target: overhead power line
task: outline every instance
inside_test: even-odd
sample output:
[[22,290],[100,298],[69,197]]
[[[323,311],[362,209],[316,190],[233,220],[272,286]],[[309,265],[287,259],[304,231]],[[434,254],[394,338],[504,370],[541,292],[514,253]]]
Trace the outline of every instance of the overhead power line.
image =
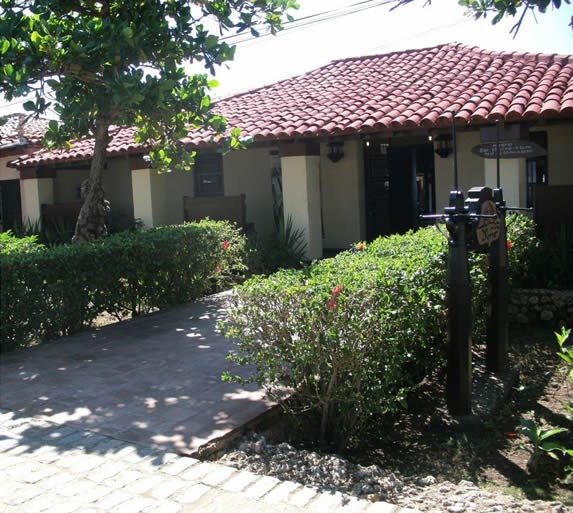
[[[370,9],[397,2],[394,0],[363,0],[347,6],[336,9],[321,12],[288,21],[283,24],[284,27],[281,33],[287,32],[334,20]],[[266,32],[257,36],[241,34],[234,34],[221,37],[220,41],[227,41],[232,44],[239,44],[269,36],[271,32]]]

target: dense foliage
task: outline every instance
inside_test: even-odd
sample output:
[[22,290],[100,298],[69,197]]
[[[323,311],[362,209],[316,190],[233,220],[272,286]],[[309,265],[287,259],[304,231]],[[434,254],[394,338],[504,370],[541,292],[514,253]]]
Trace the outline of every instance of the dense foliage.
[[0,297],[0,344],[2,349],[26,345],[77,331],[90,325],[95,318],[103,312],[120,317],[126,314],[136,315],[153,309],[190,301],[205,293],[225,287],[241,279],[245,270],[245,240],[238,230],[224,222],[205,221],[201,223],[162,227],[138,232],[128,232],[111,236],[103,240],[81,245],[62,245],[30,253],[13,253],[0,255],[0,270],[2,278]]
[[[371,244],[359,243],[353,249],[298,270],[282,270],[269,277],[256,276],[237,289],[233,297],[225,332],[237,343],[237,352],[230,355],[230,359],[240,364],[253,365],[253,373],[247,379],[225,374],[226,379],[258,382],[289,411],[317,411],[323,441],[343,445],[373,423],[379,415],[401,408],[405,404],[409,391],[425,377],[444,367],[447,332],[446,275],[447,240],[443,235],[431,227],[406,234],[377,239]],[[483,341],[488,305],[487,255],[469,252],[470,274],[473,290],[474,341]],[[514,240],[509,259],[512,265],[529,252],[529,246],[535,243],[533,223],[521,217],[509,224],[508,233]],[[528,268],[525,264],[517,269],[515,276]],[[296,400],[282,401],[293,392]]]
[[18,237],[14,236],[11,230],[4,232],[0,232],[0,254],[23,253],[28,253],[41,250],[44,246],[38,242],[38,235],[32,235],[24,237]]
[[[88,135],[96,138],[89,178],[84,187],[85,199],[76,228],[75,240],[89,240],[105,235],[106,208],[101,181],[107,146],[115,126],[133,126],[138,128],[137,141],[147,144],[152,167],[162,170],[192,166],[194,155],[178,142],[193,128],[206,128],[215,136],[226,133],[225,120],[212,111],[209,90],[216,84],[205,74],[189,75],[185,67],[201,61],[212,74],[216,66],[234,58],[234,47],[228,45],[221,36],[225,32],[249,31],[256,36],[261,29],[274,33],[281,28],[286,10],[297,5],[293,0],[106,0],[97,2],[82,0],[0,0],[0,88],[7,100],[35,92],[35,99],[23,103],[26,110],[40,115],[51,107],[59,116],[59,122],[51,120],[45,139],[52,144],[61,144],[69,139]],[[239,146],[238,131],[233,129],[227,134],[231,146]]]

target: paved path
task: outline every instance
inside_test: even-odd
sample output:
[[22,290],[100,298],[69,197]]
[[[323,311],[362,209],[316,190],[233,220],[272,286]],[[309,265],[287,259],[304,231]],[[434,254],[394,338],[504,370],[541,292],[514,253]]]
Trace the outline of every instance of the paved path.
[[221,373],[233,367],[224,357],[232,345],[216,331],[217,322],[224,317],[226,292],[199,301],[104,328],[67,337],[27,350],[2,355],[0,362],[0,406],[28,416],[39,416],[54,423],[82,428],[131,442],[142,443],[170,451],[193,454],[202,444],[225,435],[267,410],[270,405],[256,386],[241,386],[221,382]]
[[415,513],[383,502],[373,503],[338,494],[333,494],[266,476],[260,476],[221,465],[114,439],[103,435],[68,426],[57,425],[43,419],[25,417],[0,409],[0,513],[295,513]]
[[404,513],[408,511],[386,503],[372,503],[337,494],[322,493],[318,490],[210,462],[202,462],[189,456],[207,441],[223,436],[266,410],[269,406],[257,388],[223,384],[220,379],[221,372],[231,365],[223,358],[230,347],[229,342],[216,333],[215,324],[224,317],[224,293],[200,301],[110,327],[69,337],[28,350],[3,355],[0,361],[0,513],[254,513]]

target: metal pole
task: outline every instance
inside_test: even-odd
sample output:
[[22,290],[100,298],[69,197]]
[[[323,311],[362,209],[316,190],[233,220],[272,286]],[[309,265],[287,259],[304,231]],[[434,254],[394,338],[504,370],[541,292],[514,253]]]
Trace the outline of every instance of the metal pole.
[[459,191],[458,169],[457,148],[457,142],[455,122],[455,116],[456,112],[452,110],[452,133],[453,143],[454,165],[454,190]]
[[496,167],[497,185],[498,190],[500,187],[500,133],[499,120],[497,120],[496,123]]

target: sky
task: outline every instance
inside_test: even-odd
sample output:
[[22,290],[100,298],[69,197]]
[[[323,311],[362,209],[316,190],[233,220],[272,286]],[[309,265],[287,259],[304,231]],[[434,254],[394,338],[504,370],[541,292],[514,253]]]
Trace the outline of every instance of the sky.
[[[379,5],[353,14],[349,14],[327,21],[283,31],[276,36],[267,36],[238,43],[234,61],[216,69],[216,78],[220,85],[213,93],[214,98],[223,97],[259,87],[312,70],[336,59],[432,46],[450,42],[457,42],[490,50],[546,53],[573,54],[573,30],[568,25],[573,15],[573,5],[564,5],[558,10],[551,10],[535,17],[528,15],[515,39],[509,32],[516,20],[509,18],[492,27],[490,18],[479,20],[466,16],[463,8],[458,6],[456,0],[433,0],[431,5],[424,7],[424,0],[416,0],[411,4],[391,11],[389,5]],[[326,11],[345,12],[347,7],[359,3],[359,0],[299,0],[300,9],[291,12],[295,19]],[[21,106],[24,100],[8,105],[0,99],[0,115],[22,111]],[[201,68],[193,66],[189,71],[204,72]],[[371,4],[383,4],[373,0]]]

